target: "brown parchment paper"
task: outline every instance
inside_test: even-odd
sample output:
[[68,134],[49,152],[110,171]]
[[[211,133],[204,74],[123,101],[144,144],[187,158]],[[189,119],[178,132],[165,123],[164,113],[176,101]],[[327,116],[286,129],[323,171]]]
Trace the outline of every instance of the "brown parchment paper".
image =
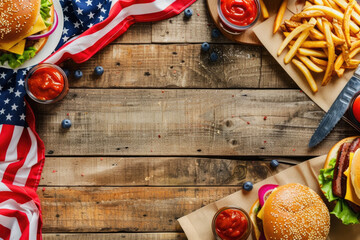
[[[322,198],[323,196],[317,182],[317,178],[319,171],[323,166],[326,156],[326,155],[311,159],[295,166],[287,169],[254,185],[253,191],[247,192],[242,190],[234,193],[226,197],[204,207],[179,219],[178,220],[186,235],[189,240],[214,240],[211,228],[211,222],[214,215],[219,208],[226,206],[237,206],[242,208],[249,212],[252,205],[257,199],[258,189],[265,184],[274,184],[283,185],[289,183],[300,183],[308,186],[318,193]],[[331,230],[328,240],[335,240],[339,239],[343,240],[360,240],[360,226],[358,225],[345,226],[333,216],[331,218]],[[249,240],[253,239],[251,236]]]
[[[272,34],[275,15],[274,15],[261,24],[256,26],[253,30],[256,35],[264,46],[274,58],[305,93],[321,108],[325,111],[328,111],[334,101],[354,72],[354,70],[347,70],[341,79],[334,75],[332,79],[326,86],[322,87],[321,84],[323,73],[319,74],[312,73],[318,85],[318,92],[313,94],[303,74],[291,63],[285,65],[283,60],[288,50],[286,48],[278,58],[277,51],[284,38],[280,29],[276,34]],[[296,4],[299,0],[289,0],[288,8],[283,19],[289,19],[293,14],[301,11],[302,6]]]

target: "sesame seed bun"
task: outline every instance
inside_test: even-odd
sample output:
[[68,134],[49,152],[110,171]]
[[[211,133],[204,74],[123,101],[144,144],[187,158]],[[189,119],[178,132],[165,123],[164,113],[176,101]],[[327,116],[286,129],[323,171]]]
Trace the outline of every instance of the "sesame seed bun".
[[360,149],[356,151],[352,160],[352,161],[350,172],[350,177],[352,185],[358,198],[360,198]]
[[289,240],[300,239],[304,240],[315,239],[319,240],[326,239],[329,233],[330,227],[330,214],[324,202],[323,202],[318,194],[308,187],[300,184],[293,183],[278,187],[268,198],[264,207],[264,213],[263,226],[266,239],[270,239],[274,240],[281,239],[287,239]]
[[23,39],[26,34],[30,32],[36,21],[39,16],[41,0],[9,0],[7,1],[3,1],[0,5],[0,43],[5,43],[21,39]]

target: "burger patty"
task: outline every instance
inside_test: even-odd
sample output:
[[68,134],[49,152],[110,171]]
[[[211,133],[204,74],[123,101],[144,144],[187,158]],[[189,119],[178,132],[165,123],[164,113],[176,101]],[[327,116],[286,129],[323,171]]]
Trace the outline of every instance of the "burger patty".
[[333,194],[338,197],[343,198],[345,197],[346,191],[346,182],[347,178],[344,173],[344,171],[348,168],[349,164],[349,154],[348,154],[351,143],[343,143],[340,147],[338,152],[336,164],[334,170],[333,180],[332,185]]

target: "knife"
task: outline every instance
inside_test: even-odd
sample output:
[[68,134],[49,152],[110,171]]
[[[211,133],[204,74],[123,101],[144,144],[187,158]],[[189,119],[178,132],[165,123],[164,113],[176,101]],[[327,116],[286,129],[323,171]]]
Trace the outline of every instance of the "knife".
[[[356,93],[360,91],[360,66],[355,70],[354,74],[345,86],[321,121],[318,127],[309,142],[309,147],[313,147],[320,143],[331,131],[339,121],[344,115],[348,108],[349,104]],[[347,122],[350,122],[347,118]]]

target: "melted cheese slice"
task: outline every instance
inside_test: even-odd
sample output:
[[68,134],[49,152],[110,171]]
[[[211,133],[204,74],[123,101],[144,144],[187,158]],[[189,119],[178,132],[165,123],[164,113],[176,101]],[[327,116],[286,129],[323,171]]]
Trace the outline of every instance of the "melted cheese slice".
[[[24,38],[39,32],[47,29],[47,28],[41,16],[39,15],[35,24],[32,29]],[[22,55],[24,50],[23,48],[22,50],[19,48],[14,46],[16,45],[25,39],[21,39],[19,40],[18,40],[6,43],[1,43],[0,46],[0,50],[4,50],[8,51],[14,47],[15,47],[16,51],[16,53]],[[14,51],[9,51],[12,52]],[[25,48],[25,45],[24,46]]]
[[8,50],[6,51],[21,55],[23,54],[25,48],[26,40],[24,39],[22,40],[14,46]]
[[[351,183],[350,174],[350,167],[343,173],[347,176],[347,182],[346,186],[347,186],[345,199],[350,201],[360,206],[360,200],[357,196],[353,187]],[[355,153],[350,153],[349,160],[349,167],[350,165],[351,166],[354,154]]]

